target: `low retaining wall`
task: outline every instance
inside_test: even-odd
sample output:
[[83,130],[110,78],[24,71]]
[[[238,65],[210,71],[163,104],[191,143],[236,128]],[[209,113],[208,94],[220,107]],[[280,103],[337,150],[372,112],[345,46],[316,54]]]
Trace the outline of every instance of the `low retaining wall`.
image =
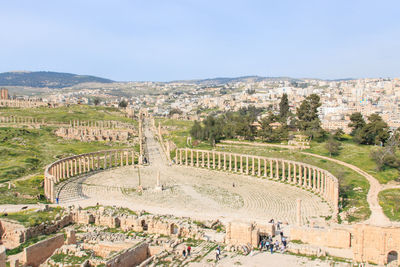
[[125,250],[125,251],[106,262],[106,266],[109,267],[131,267],[139,265],[141,263],[146,260],[149,256],[148,250],[149,246],[148,243],[142,243],[132,248]]
[[39,242],[24,249],[22,257],[22,262],[28,266],[36,267],[44,262],[53,254],[56,249],[61,247],[64,243],[64,234],[60,234],[48,239]]
[[325,170],[305,163],[276,158],[271,158],[242,154],[228,153],[216,151],[187,149],[176,149],[175,162],[177,165],[181,165],[206,168],[214,170],[221,170],[236,173],[268,178],[274,180],[286,182],[317,193],[331,205],[335,213],[334,218],[338,212],[339,186],[338,179],[329,172]]
[[291,240],[300,240],[305,243],[318,246],[338,248],[342,248],[346,249],[351,247],[351,232],[344,229],[334,229],[330,228],[326,229],[308,228],[304,227],[292,227],[290,230],[290,236]]
[[104,170],[115,167],[129,165],[135,165],[138,161],[138,154],[132,149],[121,149],[117,150],[111,150],[82,154],[62,159],[51,164],[46,167],[44,175],[44,192],[47,199],[54,203],[57,197],[57,192],[55,192],[55,185],[60,182],[75,176],[95,171]]

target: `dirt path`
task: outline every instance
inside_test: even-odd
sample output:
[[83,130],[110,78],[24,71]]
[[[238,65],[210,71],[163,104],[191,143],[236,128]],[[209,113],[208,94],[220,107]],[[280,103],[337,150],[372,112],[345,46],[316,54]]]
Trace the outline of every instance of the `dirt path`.
[[328,157],[306,152],[299,152],[305,155],[311,156],[334,162],[341,165],[349,168],[355,171],[365,177],[369,181],[370,187],[369,192],[368,190],[367,200],[369,204],[371,211],[371,217],[365,222],[375,225],[384,226],[393,224],[384,214],[382,208],[379,204],[378,195],[383,188],[382,186],[376,178],[366,172],[355,166],[345,162],[335,159],[330,158]]

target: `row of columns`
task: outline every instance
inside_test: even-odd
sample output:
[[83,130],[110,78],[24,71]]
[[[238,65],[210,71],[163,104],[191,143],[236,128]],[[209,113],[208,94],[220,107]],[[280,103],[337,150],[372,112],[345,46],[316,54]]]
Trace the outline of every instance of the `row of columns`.
[[71,121],[70,122],[70,127],[88,127],[107,128],[131,128],[134,126],[129,124],[128,124],[117,121],[85,121],[73,120]]
[[99,170],[103,170],[114,167],[129,165],[134,165],[137,155],[133,150],[112,150],[108,151],[104,151],[79,155],[59,160],[46,168],[44,184],[44,190],[46,197],[52,201],[55,200],[54,186],[61,181],[81,174]]
[[175,157],[176,164],[190,166],[221,170],[261,177],[288,182],[313,191],[319,194],[334,206],[335,211],[338,211],[339,185],[336,177],[335,177],[327,171],[308,164],[283,159],[271,158],[241,154],[202,150],[184,149],[177,149]]
[[40,122],[37,118],[28,117],[24,117],[11,116],[7,117],[0,117],[0,123],[18,123],[33,124],[37,124],[39,123],[44,124],[44,120],[42,118]]

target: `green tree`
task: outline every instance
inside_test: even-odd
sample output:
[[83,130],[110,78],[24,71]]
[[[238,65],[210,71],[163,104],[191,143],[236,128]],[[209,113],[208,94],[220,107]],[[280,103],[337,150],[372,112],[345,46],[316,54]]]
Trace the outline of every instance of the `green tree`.
[[336,129],[333,134],[333,135],[335,139],[340,141],[343,140],[343,136],[345,135],[344,131],[340,128],[338,129]]
[[198,121],[196,120],[193,125],[190,131],[190,133],[193,138],[201,140],[202,139],[203,131],[202,127]]
[[316,94],[311,94],[304,99],[301,104],[299,108],[297,108],[298,128],[303,131],[308,135],[313,138],[320,137],[324,134],[324,132],[321,127],[321,123],[318,114],[318,109],[321,105],[320,101],[320,97]]
[[281,100],[279,104],[279,112],[280,120],[286,124],[287,118],[289,114],[289,108],[288,95],[285,93],[284,93],[281,98]]
[[124,100],[120,101],[118,106],[121,108],[126,108],[128,106],[128,102]]
[[341,148],[341,143],[336,140],[332,135],[330,135],[325,145],[325,148],[329,151],[330,155],[331,158],[332,156],[333,155],[338,155]]
[[375,144],[376,145],[384,145],[390,135],[389,132],[389,128],[386,122],[384,122],[382,118],[377,114],[373,114],[368,117],[368,123],[364,127],[357,131],[356,135],[355,135],[354,139],[357,143],[371,145]]
[[94,105],[97,106],[100,104],[100,100],[97,96],[95,99],[94,97]]
[[352,130],[351,135],[354,136],[358,133],[357,132],[361,130],[366,124],[365,120],[364,120],[363,116],[360,112],[356,112],[352,114],[351,113],[350,120],[351,121],[348,125]]

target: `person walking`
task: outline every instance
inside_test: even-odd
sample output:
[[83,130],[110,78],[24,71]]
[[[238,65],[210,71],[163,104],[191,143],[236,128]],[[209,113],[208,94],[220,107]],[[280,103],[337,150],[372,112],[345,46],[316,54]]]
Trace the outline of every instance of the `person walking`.
[[282,239],[282,243],[285,248],[286,248],[287,243],[286,239],[287,238],[283,236]]
[[187,250],[183,249],[182,254],[185,259],[186,257],[186,251]]
[[188,246],[187,249],[187,256],[190,256],[191,248],[191,246]]
[[217,247],[216,252],[216,261],[219,261],[220,259],[220,251]]

